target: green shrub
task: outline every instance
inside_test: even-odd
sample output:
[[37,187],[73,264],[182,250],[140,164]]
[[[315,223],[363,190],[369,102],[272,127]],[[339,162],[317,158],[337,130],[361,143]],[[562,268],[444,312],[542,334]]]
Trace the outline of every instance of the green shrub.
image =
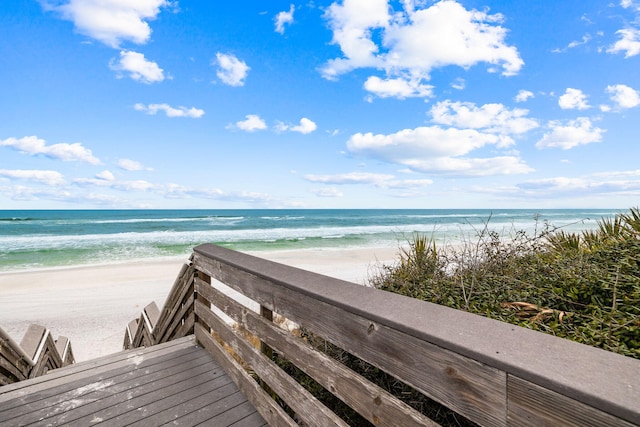
[[486,316],[640,359],[640,210],[633,208],[627,213],[599,221],[597,229],[575,234],[552,229],[548,225],[532,237],[520,230],[505,238],[488,228],[488,221],[478,233],[476,242],[466,241],[460,246],[438,250],[434,242],[424,236],[415,235],[406,248],[401,250],[399,262],[395,265],[384,265],[370,281],[377,288]]
[[[515,231],[505,238],[489,229],[487,221],[474,240],[465,240],[461,246],[440,248],[429,238],[416,234],[401,251],[395,265],[382,265],[369,284],[381,289],[482,315],[640,359],[640,211],[635,207],[628,213],[601,220],[597,229],[574,234],[551,228],[548,224],[531,237],[522,231]],[[435,402],[403,383],[325,340],[303,331],[303,336],[312,345],[370,380],[443,426],[474,427],[474,423]],[[363,427],[372,425],[284,358],[274,354],[274,360],[309,391],[350,425]]]

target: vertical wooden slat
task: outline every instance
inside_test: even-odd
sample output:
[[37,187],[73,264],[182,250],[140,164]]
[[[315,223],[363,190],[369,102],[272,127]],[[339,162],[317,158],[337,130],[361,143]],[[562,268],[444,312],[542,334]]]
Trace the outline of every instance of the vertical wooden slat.
[[[196,276],[196,277],[211,286],[211,280],[213,279],[209,275],[202,271],[198,270]],[[194,305],[196,301],[201,303],[207,307],[211,309],[211,303],[203,296],[195,292],[195,288],[194,290],[195,298]],[[198,316],[194,311],[194,324],[200,324]]]
[[[273,328],[271,315],[278,313],[419,390],[453,410],[480,424],[492,426],[553,423],[568,424],[577,420],[580,425],[640,425],[640,375],[640,366],[637,361],[496,321],[319,275],[210,245],[194,247],[193,266],[200,278],[210,284],[212,277],[260,304],[261,318],[245,311],[243,316],[234,320],[251,332],[259,331],[260,349],[246,347],[245,336],[227,335],[227,339],[262,369],[261,377],[277,376],[276,385],[281,388],[286,381],[270,369],[270,347],[306,354],[303,350],[293,346]],[[170,311],[181,319],[166,322],[182,333],[192,328],[210,350],[229,355],[210,335],[212,324],[205,320],[211,314],[212,296],[194,289],[185,289],[193,294],[193,311],[175,304]],[[142,341],[145,337],[139,325],[135,340]],[[595,378],[585,377],[582,367],[597,368],[588,372]],[[319,363],[320,358],[310,353],[303,357],[313,358],[310,363]],[[330,391],[338,392],[329,379],[325,378]],[[231,329],[219,319],[216,328]],[[558,415],[548,418],[550,407]],[[243,369],[238,364],[227,369]],[[285,395],[290,390],[280,388]]]
[[[260,305],[260,315],[266,320],[273,323],[273,311],[264,306]],[[269,359],[273,359],[273,352],[272,348],[267,345],[261,338],[260,345],[262,353],[266,355]]]
[[259,385],[233,358],[211,335],[208,329],[199,323],[194,325],[194,330],[197,342],[205,348],[212,354],[233,380],[270,426],[285,427],[298,427],[298,424],[289,417],[286,413]]
[[370,382],[341,363],[318,351],[302,340],[289,333],[243,306],[218,290],[196,280],[196,288],[207,295],[207,299],[229,316],[250,333],[269,343],[276,351],[314,379],[323,387],[329,391],[375,425],[388,426],[396,425],[405,426],[437,426],[438,424],[421,414],[378,386]]
[[[506,425],[506,374],[502,371],[410,335],[391,327],[381,325],[368,319],[373,313],[353,313],[335,304],[331,304],[302,292],[296,292],[292,284],[282,285],[243,270],[239,267],[208,259],[202,259],[196,256],[194,261],[199,269],[204,270],[214,278],[245,294],[252,299],[301,325],[306,329],[399,379],[445,406],[479,424],[498,427]],[[362,290],[361,300],[370,299],[370,294],[374,289],[358,286],[357,290]],[[378,306],[385,307],[385,300],[380,300]],[[295,271],[301,275],[305,272]]]
[[[506,425],[508,413],[515,416],[508,408],[507,377],[520,378],[543,389],[584,405],[597,412],[632,425],[640,424],[640,361],[487,318],[327,277],[212,245],[206,244],[194,248],[194,264],[209,275],[267,308],[295,322],[305,328],[420,390],[457,412],[482,425]],[[572,412],[580,411],[579,407],[568,405]]]
[[259,377],[265,381],[273,391],[284,400],[287,404],[306,425],[330,427],[339,426],[347,427],[347,424],[306,390],[272,361],[264,356],[260,351],[240,337],[227,325],[208,308],[196,302],[195,309],[202,322],[214,329],[219,336],[233,349],[235,353],[253,369]]

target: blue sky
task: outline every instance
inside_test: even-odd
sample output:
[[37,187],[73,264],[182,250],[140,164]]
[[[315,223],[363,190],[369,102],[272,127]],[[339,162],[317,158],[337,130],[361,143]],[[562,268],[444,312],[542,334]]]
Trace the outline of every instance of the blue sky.
[[292,2],[275,1],[59,0],[4,0],[0,10],[0,209],[155,208],[624,208],[637,206],[640,199],[640,0],[490,1],[357,0]]

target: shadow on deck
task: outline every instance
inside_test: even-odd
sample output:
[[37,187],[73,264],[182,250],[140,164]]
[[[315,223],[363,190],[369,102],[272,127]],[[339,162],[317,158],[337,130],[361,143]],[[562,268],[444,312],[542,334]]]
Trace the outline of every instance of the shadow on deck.
[[166,423],[183,426],[194,426],[202,423],[219,426],[263,426],[267,424],[209,352],[196,344],[195,339],[193,335],[148,348],[125,351],[97,359],[50,371],[44,376],[11,384],[0,388],[0,426],[36,425],[59,425],[82,426],[106,424],[112,426],[137,425],[162,425]]

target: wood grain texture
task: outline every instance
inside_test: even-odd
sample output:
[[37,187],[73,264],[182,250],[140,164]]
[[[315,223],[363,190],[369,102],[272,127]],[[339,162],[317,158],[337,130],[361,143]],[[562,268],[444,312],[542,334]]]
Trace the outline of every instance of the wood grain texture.
[[154,338],[156,343],[166,342],[174,337],[176,329],[180,326],[182,320],[186,315],[193,301],[193,289],[192,284],[194,276],[194,268],[190,265],[184,264],[164,304],[160,314],[154,334]]
[[0,387],[17,381],[22,381],[28,377],[31,366],[25,362],[23,357],[7,342],[0,340]]
[[211,245],[205,244],[194,248],[194,264],[202,271],[275,313],[282,315],[413,386],[438,401],[477,422],[486,425],[505,425],[507,421],[507,376],[516,377],[626,422],[640,426],[640,361],[578,343],[453,309],[346,282]]
[[[393,328],[377,324],[363,316],[312,297],[302,292],[294,292],[293,287],[277,284],[236,267],[213,260],[199,258],[197,253],[194,259],[197,269],[203,269],[207,274],[241,292],[262,305],[285,317],[419,390],[426,395],[466,417],[482,425],[501,426],[506,424],[506,373],[469,358],[416,338]],[[360,287],[362,291],[361,299],[366,298],[370,288]]]
[[297,423],[291,419],[281,407],[277,405],[274,401],[242,367],[211,335],[208,328],[203,327],[199,322],[194,328],[196,340],[212,354],[233,380],[240,390],[246,395],[249,400],[270,426],[285,427],[298,427]]
[[261,380],[268,384],[269,388],[284,400],[296,414],[297,418],[303,421],[306,425],[323,427],[340,426],[347,427],[347,424],[324,405],[262,353],[259,348],[254,347],[241,337],[239,337],[233,329],[217,316],[205,305],[197,301],[195,305],[196,314],[205,324],[216,332],[226,344],[230,346],[239,357],[248,364]]
[[254,427],[267,425],[265,421],[209,352],[195,344],[195,337],[191,336],[142,350],[132,350],[56,370],[45,376],[24,381],[7,392],[0,391],[0,426],[40,425],[86,426],[100,422],[110,426],[141,425],[161,425],[169,423],[185,426],[205,425],[228,426],[233,424]]
[[293,363],[324,387],[375,425],[432,426],[438,425],[402,402],[389,393],[328,356],[316,350],[300,339],[283,330],[263,316],[253,312],[206,283],[196,280],[196,289],[210,301],[238,323],[241,327],[265,341],[268,346]]
[[509,426],[548,426],[599,427],[603,426],[614,427],[628,427],[637,426],[638,424],[625,421],[580,402],[513,376],[509,376],[508,381],[509,404],[508,415]]
[[193,312],[193,303],[196,297],[193,287],[193,283],[196,272],[191,264],[184,264],[181,269],[162,308],[158,309],[154,301],[145,307],[139,319],[131,321],[126,327],[123,345],[124,349],[143,347],[147,347],[193,334],[194,317]]
[[0,406],[6,401],[28,393],[34,393],[51,387],[55,387],[59,384],[78,380],[95,375],[99,375],[110,370],[125,366],[136,360],[147,359],[154,359],[184,348],[196,346],[194,336],[177,340],[143,349],[124,351],[74,364],[64,368],[51,371],[46,375],[25,381],[19,382],[0,388]]

